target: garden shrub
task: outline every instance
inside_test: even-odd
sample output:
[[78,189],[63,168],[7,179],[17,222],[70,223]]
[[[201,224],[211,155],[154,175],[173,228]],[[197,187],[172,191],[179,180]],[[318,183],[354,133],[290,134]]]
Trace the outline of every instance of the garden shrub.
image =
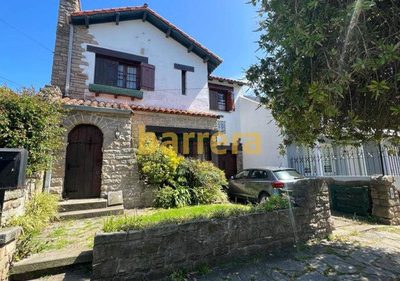
[[18,226],[22,228],[22,232],[18,239],[16,251],[14,255],[14,260],[17,261],[22,259],[32,254],[40,251],[44,245],[43,245],[35,239],[48,224],[56,217],[58,209],[58,200],[57,196],[46,193],[36,193],[26,205],[25,214],[21,216],[16,217],[9,222],[9,226]]
[[171,147],[166,147],[154,139],[148,138],[142,142],[138,149],[137,158],[140,173],[142,178],[146,184],[158,187],[155,203],[157,207],[168,208],[173,208],[191,205],[220,203],[227,202],[227,195],[223,192],[222,187],[227,184],[224,172],[219,169],[209,162],[185,158],[177,154],[175,150]]
[[53,99],[46,97],[43,93],[35,94],[33,90],[24,90],[20,93],[14,93],[11,89],[4,87],[0,87],[0,147],[13,148],[26,148],[29,153],[27,174],[31,175],[47,169],[51,160],[53,152],[61,146],[63,129],[61,127],[62,106],[60,102],[57,102]]
[[254,207],[256,211],[270,211],[289,208],[289,200],[287,196],[285,195],[274,195],[270,197],[264,203],[258,204],[258,205]]
[[151,185],[162,187],[163,186],[167,186],[174,181],[176,173],[176,169],[183,159],[183,157],[177,155],[177,154],[172,147],[168,147],[161,145],[161,143],[155,140],[149,138],[145,140],[140,145],[137,154],[137,159],[139,170],[141,174],[142,178],[146,184]]
[[197,160],[189,159],[185,159],[178,168],[179,177],[184,179],[186,184],[190,189],[191,197],[191,201],[193,205],[202,204],[209,204],[227,202],[227,194],[222,190],[222,186],[227,185],[227,181],[224,172],[218,168],[213,163]]
[[179,186],[175,188],[169,187],[171,186],[167,186],[162,188],[161,188],[156,192],[156,196],[155,203],[156,207],[165,208],[178,208],[190,205],[191,203],[191,195],[189,191],[186,187]]

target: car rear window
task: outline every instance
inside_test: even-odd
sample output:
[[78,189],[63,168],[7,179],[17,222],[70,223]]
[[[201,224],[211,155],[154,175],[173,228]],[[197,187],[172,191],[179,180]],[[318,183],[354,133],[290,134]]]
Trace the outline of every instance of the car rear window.
[[275,176],[280,180],[290,180],[304,178],[304,176],[303,176],[296,171],[294,170],[281,170],[277,171],[274,171]]

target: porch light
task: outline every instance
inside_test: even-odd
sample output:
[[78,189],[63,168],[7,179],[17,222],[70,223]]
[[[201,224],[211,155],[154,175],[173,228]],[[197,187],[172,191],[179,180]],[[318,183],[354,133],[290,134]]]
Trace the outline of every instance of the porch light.
[[121,134],[119,126],[118,126],[115,132],[115,140],[119,140],[121,138]]

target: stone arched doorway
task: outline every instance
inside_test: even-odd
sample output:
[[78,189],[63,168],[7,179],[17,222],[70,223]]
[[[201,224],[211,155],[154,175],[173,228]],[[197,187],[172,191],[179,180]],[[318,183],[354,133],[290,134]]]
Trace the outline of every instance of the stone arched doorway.
[[101,181],[102,161],[103,157],[102,153],[103,139],[103,134],[98,127],[91,125],[85,125],[81,124],[72,129],[68,136],[68,143],[66,155],[65,177],[64,188],[64,197],[70,199],[96,198],[100,197],[101,187]]

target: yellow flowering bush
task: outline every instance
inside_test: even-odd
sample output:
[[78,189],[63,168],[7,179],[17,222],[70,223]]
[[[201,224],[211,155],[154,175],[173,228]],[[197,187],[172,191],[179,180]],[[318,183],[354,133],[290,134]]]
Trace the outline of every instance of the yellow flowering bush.
[[172,147],[163,146],[160,142],[154,139],[147,138],[140,145],[137,154],[137,158],[139,169],[143,179],[147,184],[156,186],[161,187],[165,185],[169,185],[174,182],[175,177],[177,168],[184,158],[178,155]]

